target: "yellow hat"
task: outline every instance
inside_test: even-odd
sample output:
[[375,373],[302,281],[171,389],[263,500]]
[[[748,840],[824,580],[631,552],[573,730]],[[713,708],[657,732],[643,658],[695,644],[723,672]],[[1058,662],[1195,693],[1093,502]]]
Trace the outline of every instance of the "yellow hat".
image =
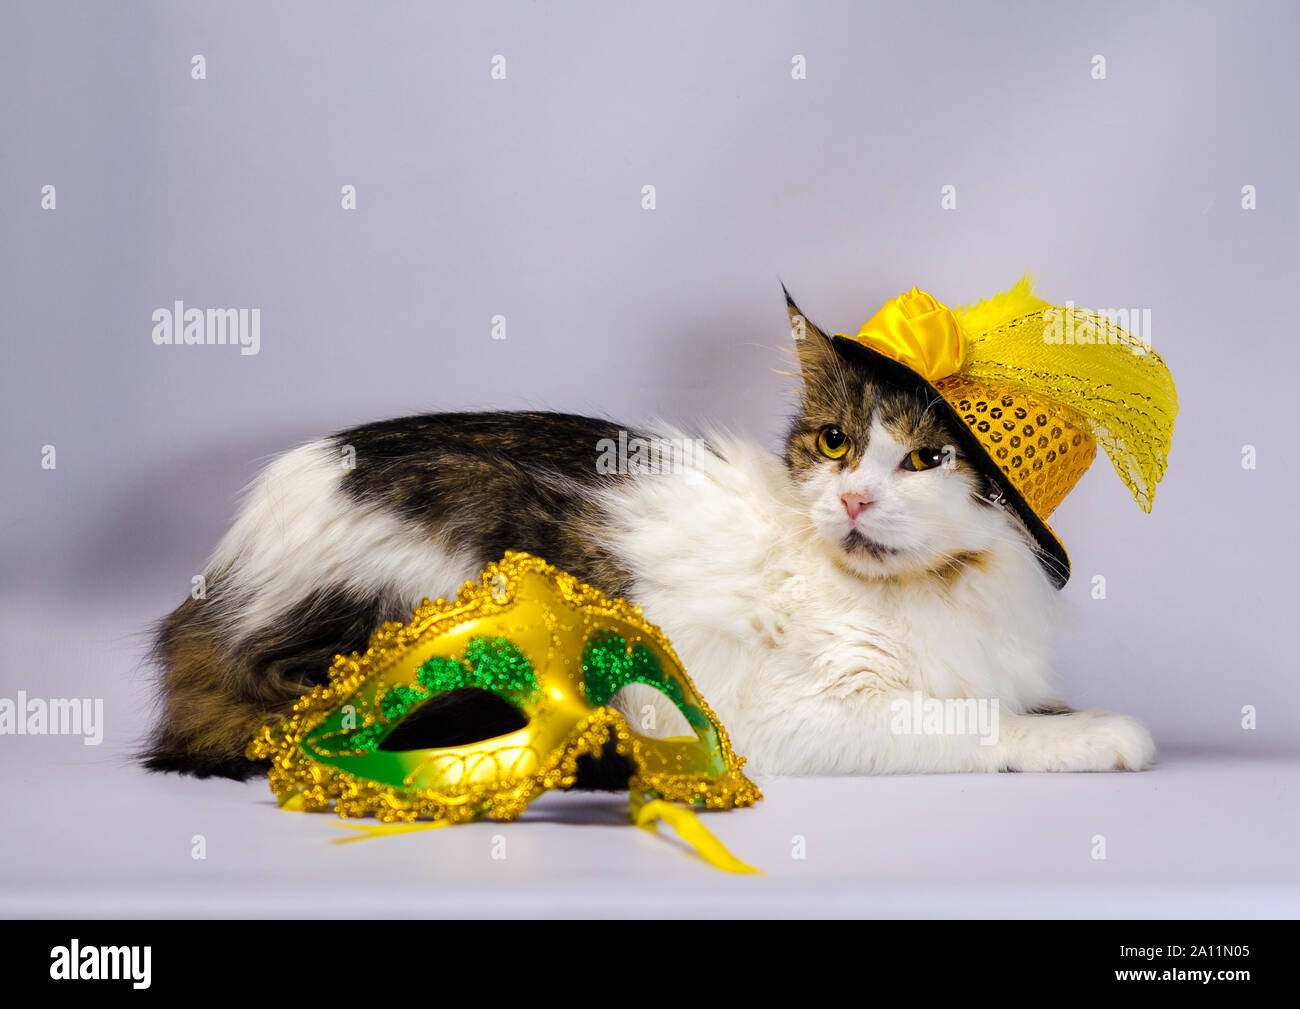
[[1143,510],[1150,512],[1156,483],[1164,476],[1178,404],[1173,378],[1161,357],[1145,342],[1128,333],[1111,315],[1046,302],[1034,296],[1028,275],[1011,289],[978,303],[953,310],[916,288],[891,300],[852,337],[838,333],[833,341],[842,354],[870,367],[880,380],[924,390],[945,411],[969,458],[994,484],[993,499],[1017,513],[1037,542],[1041,561],[1058,587],[1068,581],[1070,566],[1064,546],[1045,522],[1091,464],[1099,443]]

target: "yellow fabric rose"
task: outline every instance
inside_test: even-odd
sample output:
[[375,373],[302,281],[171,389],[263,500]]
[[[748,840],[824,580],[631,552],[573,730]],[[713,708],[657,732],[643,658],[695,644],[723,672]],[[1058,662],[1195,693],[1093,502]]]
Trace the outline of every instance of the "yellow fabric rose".
[[921,374],[926,380],[933,382],[956,373],[962,364],[964,347],[962,335],[953,312],[926,292],[914,288],[889,301],[863,325],[855,339]]

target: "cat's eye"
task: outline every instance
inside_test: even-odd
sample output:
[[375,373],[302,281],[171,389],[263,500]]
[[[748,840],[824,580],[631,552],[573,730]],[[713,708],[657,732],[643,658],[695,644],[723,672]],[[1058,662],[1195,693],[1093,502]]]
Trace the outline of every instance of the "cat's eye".
[[900,464],[902,469],[917,472],[935,468],[942,464],[945,459],[945,451],[941,449],[922,448],[911,451]]
[[850,441],[848,437],[842,430],[835,426],[827,426],[819,432],[817,443],[819,451],[828,458],[835,459],[843,457],[850,449]]

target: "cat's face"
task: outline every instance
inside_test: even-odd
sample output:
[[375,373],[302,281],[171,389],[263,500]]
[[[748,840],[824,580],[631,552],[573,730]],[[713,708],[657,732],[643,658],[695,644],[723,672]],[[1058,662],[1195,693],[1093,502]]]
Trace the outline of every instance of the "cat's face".
[[803,378],[802,413],[794,422],[787,439],[786,460],[815,530],[839,551],[844,565],[865,576],[882,577],[950,571],[974,562],[995,543],[1017,536],[1004,513],[987,502],[985,481],[965,457],[938,410],[927,409],[921,394],[877,383],[867,368],[841,354],[826,335],[800,316],[792,303],[790,309]]

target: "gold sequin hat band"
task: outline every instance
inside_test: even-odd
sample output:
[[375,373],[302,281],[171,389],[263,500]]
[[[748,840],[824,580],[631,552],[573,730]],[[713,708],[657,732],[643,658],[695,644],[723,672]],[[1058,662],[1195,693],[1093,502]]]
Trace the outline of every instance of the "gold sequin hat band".
[[844,356],[869,368],[877,380],[919,391],[946,413],[965,453],[994,486],[992,499],[1016,513],[1038,544],[1039,559],[1058,588],[1067,582],[1071,566],[1064,546],[1045,521],[1089,468],[1100,443],[1142,510],[1150,512],[1156,484],[1164,475],[1178,408],[1176,389],[1167,365],[1148,343],[1133,337],[1109,315],[1045,302],[1034,295],[1028,275],[1009,290],[975,304],[951,309],[917,287],[891,300],[854,335],[836,334],[833,343]]

